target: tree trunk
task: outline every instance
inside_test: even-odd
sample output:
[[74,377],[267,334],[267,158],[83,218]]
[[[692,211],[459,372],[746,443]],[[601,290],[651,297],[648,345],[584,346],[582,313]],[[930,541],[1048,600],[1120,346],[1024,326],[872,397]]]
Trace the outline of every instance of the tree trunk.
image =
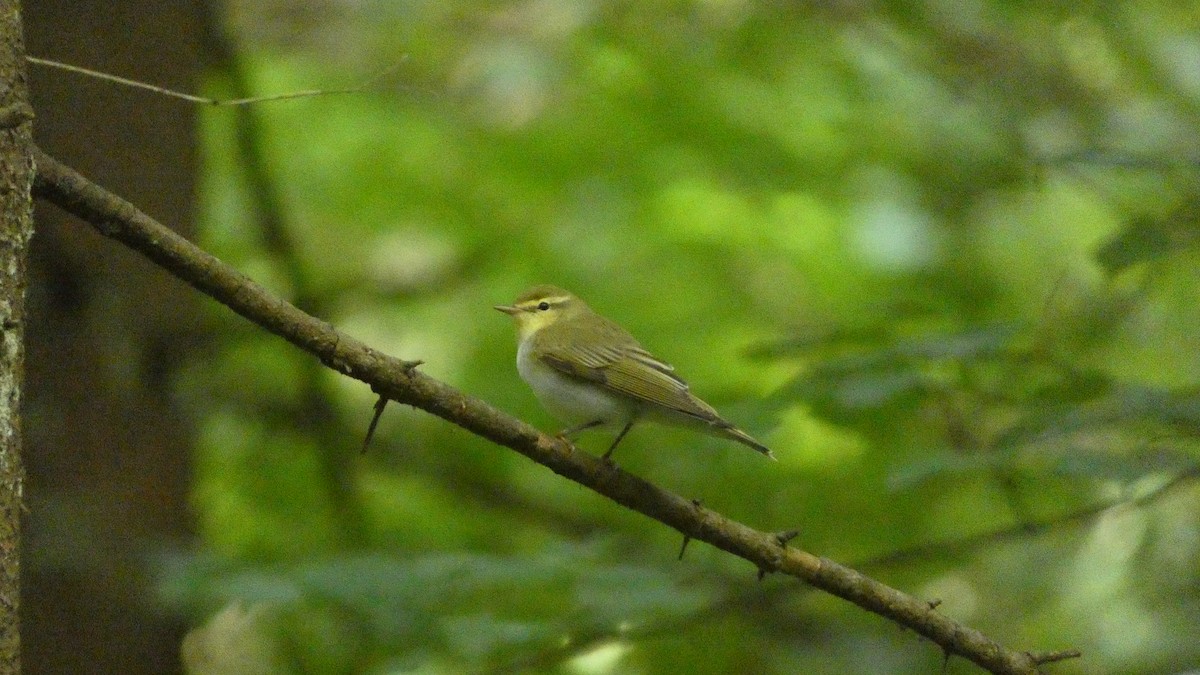
[[20,529],[23,484],[21,407],[24,373],[25,292],[27,287],[27,251],[32,233],[32,205],[30,193],[33,176],[31,145],[31,109],[28,102],[20,8],[16,0],[0,0],[0,164],[0,322],[3,344],[0,354],[0,673],[17,673],[20,667]]

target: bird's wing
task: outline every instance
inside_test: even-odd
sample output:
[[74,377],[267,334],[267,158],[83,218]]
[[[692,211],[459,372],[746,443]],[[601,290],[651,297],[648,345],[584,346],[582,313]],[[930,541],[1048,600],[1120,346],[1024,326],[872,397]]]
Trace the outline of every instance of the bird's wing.
[[592,347],[569,345],[542,350],[541,358],[548,365],[563,373],[599,384],[619,394],[647,403],[667,408],[709,422],[721,420],[715,410],[691,394],[688,385],[673,373],[673,368],[655,357],[630,338],[626,343],[614,342],[612,346]]

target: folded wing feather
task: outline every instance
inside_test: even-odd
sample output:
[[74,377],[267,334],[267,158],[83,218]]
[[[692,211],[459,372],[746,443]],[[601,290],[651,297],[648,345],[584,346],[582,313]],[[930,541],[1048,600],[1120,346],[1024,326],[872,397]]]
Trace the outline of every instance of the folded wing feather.
[[572,345],[544,351],[542,358],[545,363],[565,374],[605,385],[620,394],[648,403],[665,407],[707,422],[723,422],[714,409],[690,394],[688,385],[674,374],[671,366],[657,359],[635,342],[629,344],[601,347]]

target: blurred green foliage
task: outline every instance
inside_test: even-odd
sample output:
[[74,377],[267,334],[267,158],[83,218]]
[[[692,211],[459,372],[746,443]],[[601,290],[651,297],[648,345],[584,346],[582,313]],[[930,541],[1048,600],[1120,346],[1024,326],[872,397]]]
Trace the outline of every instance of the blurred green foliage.
[[[672,429],[638,427],[616,456],[623,467],[761,530],[799,529],[798,546],[861,568],[1018,650],[1082,649],[1084,659],[1052,666],[1051,672],[1163,672],[1200,667],[1200,494],[1195,479],[1200,461],[1200,146],[1200,16],[1194,3],[872,2],[328,2],[231,2],[227,16],[240,58],[214,67],[209,94],[231,96],[229,69],[242,69],[256,94],[356,85],[387,69],[366,92],[257,104],[258,135],[239,146],[235,111],[215,108],[204,115],[203,245],[278,292],[384,352],[425,361],[424,370],[548,430],[557,429],[516,375],[510,322],[490,309],[537,282],[570,287],[679,368],[698,393],[775,449],[778,466],[740,447]],[[314,367],[312,359],[213,306],[214,339],[177,381],[180,395],[201,423],[193,498],[203,550],[163,560],[162,599],[203,621],[248,606],[254,619],[229,623],[255,659],[295,672],[938,672],[939,650],[852,606],[775,577],[758,582],[747,563],[695,543],[678,563],[678,535],[436,418],[389,406],[370,454],[356,455],[374,401],[367,387]],[[264,230],[264,196],[247,174],[247,152],[261,152],[285,228],[282,239]],[[579,444],[598,453],[608,441],[593,434]],[[972,672],[972,665],[952,659],[946,672]]]

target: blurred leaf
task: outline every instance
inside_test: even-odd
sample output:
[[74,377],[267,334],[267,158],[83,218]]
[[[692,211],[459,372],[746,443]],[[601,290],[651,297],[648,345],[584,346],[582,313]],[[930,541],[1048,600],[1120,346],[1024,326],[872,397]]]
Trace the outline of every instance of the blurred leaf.
[[959,331],[942,334],[935,333],[905,340],[896,346],[896,350],[899,354],[912,358],[935,360],[942,359],[956,359],[966,361],[979,361],[1002,355],[1009,351],[1015,338],[1019,336],[1023,326],[1014,322],[1006,322],[983,326],[967,327]]
[[[839,327],[824,331],[816,330],[784,340],[755,347],[750,353],[759,357],[779,357],[835,350],[860,352],[864,359],[885,361],[903,357],[926,359],[982,359],[996,356],[1010,349],[1023,326],[1017,323],[1007,322],[981,326],[967,327],[943,333],[929,331],[919,336],[897,336],[895,331],[881,325],[857,327]],[[852,368],[855,362],[851,360],[845,368]]]
[[971,362],[993,359],[1007,354],[1020,328],[1011,324],[998,324],[942,334],[935,333],[925,337],[895,340],[878,349],[827,358],[816,362],[811,369],[780,389],[773,397],[777,405],[798,399],[810,404],[817,413],[836,422],[853,423],[864,415],[879,415],[884,409],[911,408],[933,393],[945,391],[954,378],[937,367],[937,363],[944,360]]
[[528,648],[532,645],[543,645],[548,647],[562,637],[561,633],[542,622],[520,622],[500,619],[489,612],[448,617],[443,625],[443,635],[452,652],[468,663],[477,663],[491,661],[509,653]]
[[221,570],[198,558],[194,564],[170,565],[160,583],[166,599],[191,605],[240,601],[282,609],[327,606],[355,618],[355,624],[375,641],[396,645],[442,644],[467,663],[484,663],[507,658],[524,650],[549,648],[574,633],[592,634],[596,629],[615,632],[623,625],[644,625],[693,612],[716,598],[715,588],[682,580],[676,571],[635,565],[605,563],[598,548],[564,547],[537,555],[504,557],[459,553],[427,555],[409,559],[378,554],[336,559],[288,568]]
[[1110,277],[1133,265],[1145,262],[1153,262],[1182,250],[1200,246],[1200,202],[1189,202],[1172,212],[1165,219],[1136,218],[1097,250],[1096,259]]
[[979,452],[971,454],[944,451],[905,465],[890,472],[887,481],[888,489],[892,491],[901,491],[914,489],[934,479],[968,476],[1010,465],[1013,460],[1012,454],[999,452]]
[[1049,372],[1040,377],[1034,372],[1034,364],[1026,362],[1023,376],[1030,378],[1026,392],[1015,392],[1022,404],[1029,407],[1035,414],[1047,406],[1054,407],[1071,404],[1079,404],[1100,399],[1110,393],[1115,384],[1112,377],[1105,373],[1096,370],[1072,368],[1050,367]]
[[767,342],[751,347],[746,355],[756,358],[777,358],[798,355],[805,355],[818,350],[847,349],[863,349],[867,347],[876,347],[891,340],[891,333],[882,325],[851,327],[835,325],[828,327],[813,327],[803,333],[794,334],[782,340]]
[[1111,391],[1107,396],[1082,404],[1060,404],[1032,409],[1019,423],[1015,424],[997,440],[998,447],[1010,448],[1027,443],[1046,443],[1070,434],[1085,432],[1097,433],[1108,427],[1115,425],[1130,427],[1143,437],[1147,435],[1175,433],[1200,438],[1200,395],[1192,391],[1176,392],[1154,388],[1125,386]]
[[624,622],[644,624],[670,617],[689,614],[714,599],[713,589],[699,584],[684,583],[678,575],[667,569],[622,565],[615,565],[594,570],[579,582],[575,598],[579,607],[595,625],[612,629]]
[[1099,452],[1086,448],[1067,448],[1053,468],[1059,475],[1076,476],[1097,479],[1108,479],[1129,482],[1150,475],[1162,473],[1175,474],[1194,469],[1197,465],[1195,460],[1179,453],[1163,450],[1152,452],[1138,452],[1128,455]]

